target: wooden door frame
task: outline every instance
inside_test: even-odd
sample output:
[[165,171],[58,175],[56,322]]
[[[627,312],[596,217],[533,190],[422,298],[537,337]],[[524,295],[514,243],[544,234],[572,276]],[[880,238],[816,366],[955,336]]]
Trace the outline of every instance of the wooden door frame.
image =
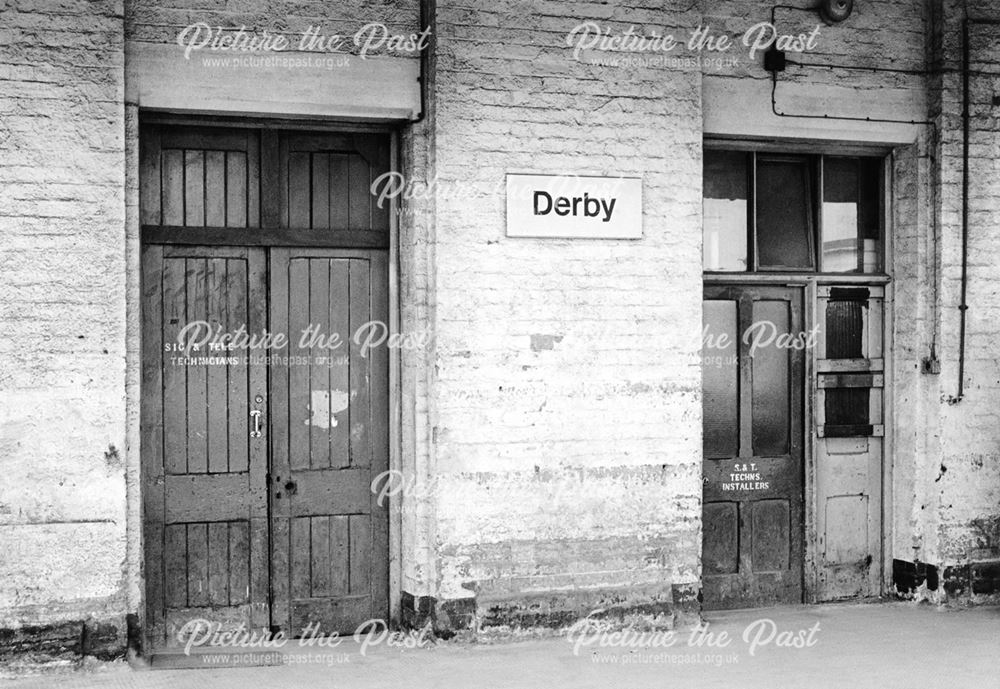
[[[874,275],[807,273],[729,273],[719,272],[703,273],[703,284],[756,283],[805,286],[807,291],[804,312],[807,328],[816,322],[816,289],[819,284],[859,284],[882,285],[885,290],[883,322],[883,351],[885,372],[884,426],[881,498],[882,502],[880,545],[882,573],[880,595],[885,596],[893,589],[892,572],[894,528],[893,488],[895,460],[895,394],[893,322],[895,317],[893,272],[895,213],[895,150],[902,145],[848,140],[757,138],[744,136],[706,133],[703,139],[703,149],[796,153],[814,155],[878,156],[883,158],[881,203],[883,235],[883,273]],[[817,505],[814,435],[815,430],[813,382],[815,378],[815,355],[806,357],[805,424],[805,473],[806,539],[804,591],[806,603],[818,603],[817,535],[815,521]]]
[[[138,125],[126,132],[131,142],[135,174],[135,189],[140,189],[142,174],[141,156],[143,133],[150,125],[162,124],[191,127],[255,128],[265,130],[372,133],[387,136],[389,143],[389,171],[400,172],[400,129],[393,125],[308,119],[260,118],[200,115],[138,109]],[[144,235],[141,219],[141,194],[135,193],[136,212],[130,226],[138,252],[134,264],[130,264],[137,286],[131,293],[138,316],[139,340],[136,367],[138,413],[134,428],[138,440],[148,424],[147,395],[144,389],[148,346],[141,335],[142,324],[146,316],[146,301],[141,288],[144,271],[140,254],[150,242]],[[149,583],[145,574],[147,562],[145,492],[142,487],[146,474],[144,451],[139,446],[137,466],[138,569],[138,612],[141,620],[140,635],[143,655],[151,652],[147,614],[149,599]],[[388,590],[390,619],[400,621],[402,614],[403,571],[402,512],[400,499],[389,498],[388,503]],[[388,396],[389,470],[395,472],[402,472],[402,367],[400,349],[391,349],[389,353]],[[390,199],[388,246],[380,246],[388,251],[388,325],[390,336],[401,332],[400,282],[401,278],[399,204],[395,197]],[[324,243],[316,248],[338,248]]]

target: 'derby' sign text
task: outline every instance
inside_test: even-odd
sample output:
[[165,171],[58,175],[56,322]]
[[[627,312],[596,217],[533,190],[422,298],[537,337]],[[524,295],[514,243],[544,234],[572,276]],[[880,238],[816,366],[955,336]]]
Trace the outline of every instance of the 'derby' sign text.
[[507,205],[507,236],[514,237],[589,238],[600,239],[634,239],[642,237],[642,186],[640,178],[548,175],[508,174],[506,183]]

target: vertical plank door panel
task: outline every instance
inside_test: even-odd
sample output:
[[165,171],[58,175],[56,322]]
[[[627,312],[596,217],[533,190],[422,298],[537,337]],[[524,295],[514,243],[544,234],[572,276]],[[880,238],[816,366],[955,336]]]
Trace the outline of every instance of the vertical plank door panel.
[[311,208],[310,157],[308,153],[291,153],[288,159],[288,172],[289,226],[295,228],[311,228],[310,214]]
[[206,226],[221,227],[226,226],[226,171],[225,164],[226,152],[216,150],[210,150],[205,152],[205,171],[204,175],[205,183],[204,197],[205,201],[205,211],[204,218]]
[[371,207],[373,197],[370,192],[371,178],[371,169],[366,161],[359,155],[352,155],[349,159],[349,186],[348,190],[349,200],[349,229],[372,229],[372,218]]
[[[188,365],[184,367],[187,374],[187,415],[188,473],[204,473],[208,471],[207,456],[208,415],[207,398],[207,365]],[[187,307],[188,321],[182,325],[187,326],[196,321],[205,321],[207,309],[207,260],[203,258],[187,259],[186,279],[187,283]],[[202,347],[196,350],[192,349],[191,356],[197,358],[206,356],[206,349]]]
[[300,364],[309,356],[309,350],[301,346],[301,334],[309,326],[310,266],[309,260],[296,258],[290,262],[288,281],[289,304],[288,309],[290,352],[294,362],[288,366],[289,394],[289,462],[292,469],[306,469],[310,464],[312,425],[320,420],[315,416],[322,411],[314,400],[308,366]]
[[[163,457],[166,474],[187,474],[187,367],[176,361],[186,353],[182,350],[172,349],[162,353],[163,404],[162,408],[163,430]],[[174,347],[180,344],[178,337],[187,320],[187,293],[186,258],[167,257],[163,260],[162,287],[163,302],[162,323],[150,324],[151,329],[160,328],[165,347]]]
[[[229,411],[228,426],[228,471],[233,472],[248,471],[249,455],[249,427],[250,397],[248,391],[248,370],[247,357],[267,354],[243,349],[235,349],[230,351],[236,362],[228,365],[228,385],[226,406]],[[245,261],[228,259],[226,269],[226,314],[225,327],[227,332],[235,332],[242,328],[248,330],[247,287],[247,265]]]
[[[207,409],[207,452],[208,472],[213,473],[225,473],[229,471],[229,417],[232,412],[228,405],[228,390],[229,366],[225,362],[206,365]],[[207,309],[206,318],[214,334],[224,331],[227,320],[227,259],[223,258],[207,259]],[[224,349],[207,349],[204,354],[220,362],[229,358],[229,352]]]
[[205,152],[198,150],[186,150],[185,155],[184,186],[185,226],[205,226]]
[[230,601],[229,584],[230,560],[229,545],[230,541],[229,530],[229,522],[212,522],[207,525],[208,531],[208,603],[213,606],[228,606]]
[[[309,426],[310,440],[309,466],[315,470],[330,467],[331,438],[338,430],[334,413],[337,391],[331,387],[330,370],[326,358],[330,351],[321,345],[331,337],[330,312],[330,262],[323,260],[309,260],[308,292],[309,314],[308,327],[313,338],[312,346],[307,349],[312,362],[304,366],[310,378],[310,407],[311,413]],[[297,337],[303,336],[297,332]]]
[[328,260],[330,279],[326,289],[330,292],[329,309],[330,332],[336,335],[342,344],[333,352],[334,360],[327,370],[331,395],[337,397],[336,404],[331,410],[330,449],[332,467],[346,467],[350,465],[351,420],[359,391],[351,381],[352,359],[349,355],[351,350],[351,318],[352,314],[350,273],[352,262],[345,260]]
[[[145,262],[153,269],[144,271],[144,296],[160,308],[143,312],[143,336],[146,341],[162,340],[151,366],[144,366],[143,386],[155,382],[154,368],[163,381],[163,398],[147,408],[147,396],[143,399],[144,447],[158,449],[142,458],[161,457],[160,478],[156,481],[157,467],[144,466],[146,488],[159,499],[146,499],[147,524],[155,525],[144,532],[160,542],[147,544],[147,577],[152,581],[146,592],[159,593],[148,605],[153,622],[148,631],[152,650],[177,647],[177,631],[191,619],[206,619],[224,629],[263,629],[269,624],[267,491],[266,486],[266,435],[250,440],[247,421],[252,396],[266,394],[266,369],[261,361],[230,368],[227,357],[246,354],[205,348],[185,352],[176,338],[181,329],[192,320],[204,320],[213,330],[228,329],[236,319],[250,333],[261,333],[267,324],[264,304],[253,305],[253,295],[263,302],[266,273],[262,249],[169,246],[157,248]],[[146,428],[158,425],[153,413],[160,414],[162,433],[146,435]]]
[[312,187],[311,192],[311,227],[317,229],[330,229],[330,182],[329,178],[330,166],[330,155],[325,153],[312,153],[311,157],[312,173],[311,183]]
[[311,561],[310,565],[311,577],[311,595],[318,597],[329,597],[331,593],[331,581],[332,571],[330,559],[331,534],[330,529],[331,517],[325,516],[311,517],[311,543],[310,547]]
[[161,181],[161,224],[166,225],[180,226],[185,224],[184,191],[184,151],[172,149],[162,151],[161,158],[162,162]]
[[348,191],[349,187],[349,165],[350,155],[336,153],[330,155],[329,189],[330,197],[330,207],[329,226],[334,230],[342,230],[349,229],[350,220],[349,197]]
[[[272,572],[287,572],[288,616],[278,621],[292,635],[313,623],[328,631],[349,632],[366,619],[383,618],[387,615],[388,530],[385,506],[376,505],[370,486],[374,476],[388,466],[388,440],[374,435],[387,435],[387,392],[388,360],[386,352],[361,357],[357,347],[348,346],[353,325],[386,318],[387,298],[373,287],[374,282],[388,282],[384,254],[379,252],[308,249],[272,250],[272,294],[281,294],[283,301],[272,300],[272,323],[290,322],[290,331],[299,333],[302,319],[295,311],[310,302],[313,324],[322,308],[329,312],[329,333],[336,333],[344,344],[339,350],[346,365],[334,365],[318,377],[324,389],[318,390],[316,380],[301,377],[294,364],[272,366],[272,380],[289,380],[288,386],[276,386],[272,403],[279,409],[288,403],[293,412],[288,416],[275,415],[275,424],[287,423],[289,463],[281,469],[281,480],[272,485],[273,513],[288,516],[275,521]],[[298,432],[298,427],[306,428],[304,414],[297,409],[309,388],[312,393],[311,423],[325,431],[320,437],[332,445],[332,463],[308,463],[295,459],[308,451],[309,437]],[[357,420],[377,418],[380,422],[369,421],[371,438],[362,465],[349,463],[349,440]],[[291,521],[291,533],[279,533],[279,524]],[[314,458],[318,439],[315,434],[312,438]]]

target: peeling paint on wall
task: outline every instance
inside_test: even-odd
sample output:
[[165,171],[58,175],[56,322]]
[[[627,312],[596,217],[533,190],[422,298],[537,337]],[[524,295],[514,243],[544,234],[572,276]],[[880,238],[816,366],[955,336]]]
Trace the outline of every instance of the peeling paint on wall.
[[554,350],[555,344],[563,340],[563,335],[539,334],[532,334],[530,337],[530,347],[532,351],[537,352],[548,350]]

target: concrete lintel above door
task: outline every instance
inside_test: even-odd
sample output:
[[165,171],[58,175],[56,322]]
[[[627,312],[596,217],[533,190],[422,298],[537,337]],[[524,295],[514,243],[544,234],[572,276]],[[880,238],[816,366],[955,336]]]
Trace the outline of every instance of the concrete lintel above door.
[[[126,49],[126,102],[136,104],[145,109],[206,114],[330,118],[353,121],[397,121],[415,119],[420,112],[419,60],[411,57],[360,57],[356,55],[296,52],[252,54],[263,62],[253,66],[226,66],[220,61],[237,57],[220,53],[196,52],[185,58],[185,49],[181,45],[128,41]],[[313,60],[310,66],[294,66],[296,60]],[[330,69],[315,61],[332,60]],[[273,64],[263,64],[264,58],[275,60]],[[290,67],[280,60],[294,61]]]

